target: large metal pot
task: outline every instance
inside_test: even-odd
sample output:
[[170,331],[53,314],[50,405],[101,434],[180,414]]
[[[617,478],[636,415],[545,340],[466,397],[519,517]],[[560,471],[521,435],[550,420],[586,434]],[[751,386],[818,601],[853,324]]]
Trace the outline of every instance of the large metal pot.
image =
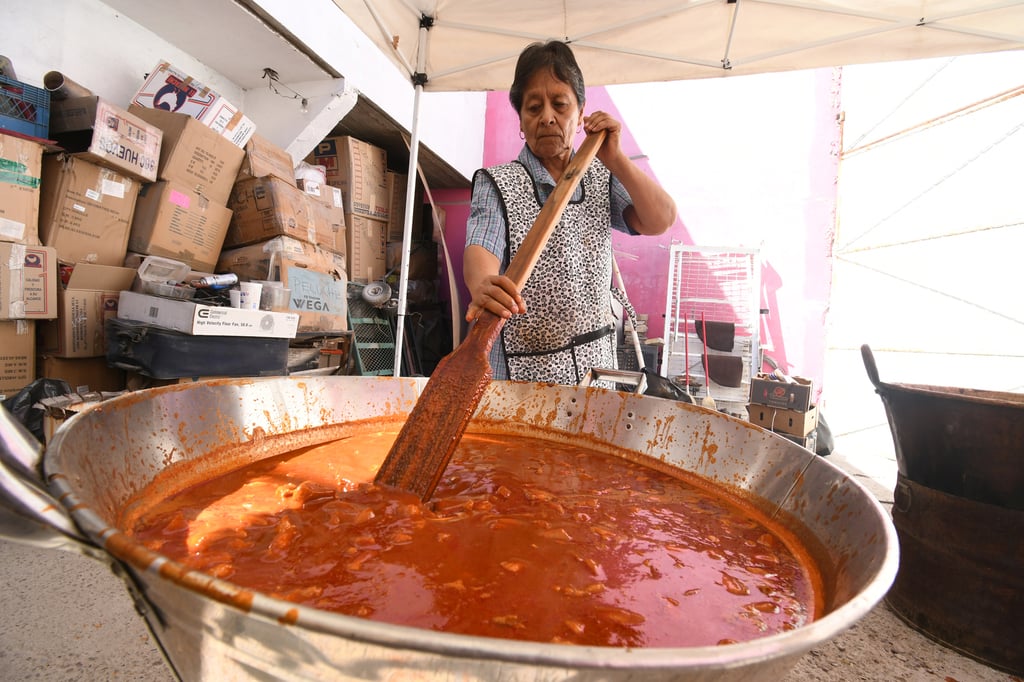
[[796,521],[826,575],[829,612],[819,620],[789,632],[729,646],[661,649],[598,648],[509,641],[442,633],[366,621],[283,602],[195,572],[145,550],[115,527],[119,510],[167,466],[206,457],[251,461],[341,434],[358,420],[402,419],[410,411],[426,380],[364,377],[293,377],[225,380],[147,390],[106,401],[71,418],[55,435],[45,453],[34,452],[7,415],[3,415],[5,504],[8,513],[0,529],[7,537],[80,551],[122,567],[126,583],[175,674],[183,679],[528,680],[778,680],[806,652],[848,628],[881,600],[894,579],[898,562],[895,532],[886,512],[862,486],[826,461],[784,439],[745,422],[700,407],[669,400],[592,388],[495,381],[489,388],[468,430],[495,433],[527,431],[540,437],[579,439],[604,450],[640,452],[749,494],[757,505]]
[[886,600],[898,615],[931,638],[991,666],[1019,675],[1024,674],[1024,618],[1024,542],[1024,469],[1021,445],[1024,441],[1024,394],[930,385],[882,383],[871,350],[866,345],[861,348],[866,370],[885,408],[894,443],[898,469],[892,516],[901,550],[899,571]]

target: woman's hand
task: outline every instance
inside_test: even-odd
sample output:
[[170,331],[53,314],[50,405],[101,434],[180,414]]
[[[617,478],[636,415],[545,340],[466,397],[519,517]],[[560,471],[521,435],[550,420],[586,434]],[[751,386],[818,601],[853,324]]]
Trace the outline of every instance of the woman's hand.
[[607,131],[606,139],[597,153],[597,158],[607,167],[612,170],[615,165],[623,159],[617,158],[623,155],[620,145],[622,127],[620,122],[606,112],[598,111],[583,118],[584,131],[589,135],[602,130]]
[[526,312],[526,305],[514,282],[508,277],[498,274],[499,264],[498,259],[483,247],[476,245],[469,245],[464,253],[464,279],[472,297],[467,309],[466,321],[471,322],[477,318],[482,311],[487,310],[498,317],[508,318],[515,314]]
[[467,309],[466,319],[468,323],[473,320],[485,309],[499,317],[509,318],[514,314],[526,312],[526,305],[512,281],[503,275],[492,275],[479,282],[478,286],[471,292],[472,299]]

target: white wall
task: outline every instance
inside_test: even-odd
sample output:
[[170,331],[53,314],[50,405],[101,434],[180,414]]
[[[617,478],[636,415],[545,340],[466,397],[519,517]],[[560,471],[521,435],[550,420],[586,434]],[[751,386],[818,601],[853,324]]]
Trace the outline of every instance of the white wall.
[[[348,85],[366,96],[407,130],[411,130],[413,121],[414,91],[409,79],[343,14],[331,0],[304,0],[300,5],[291,0],[262,0],[259,4],[322,58],[343,74]],[[424,93],[420,106],[420,140],[469,179],[480,166],[483,156],[486,98],[485,93]]]
[[14,64],[19,80],[40,87],[45,73],[55,70],[112,102],[124,106],[132,97],[146,76],[160,60],[166,60],[208,85],[230,101],[241,104],[245,94],[239,87],[186,53],[97,0],[33,0],[29,2],[5,3],[4,17],[0,24],[0,49]]
[[[334,126],[314,119],[337,94],[350,103],[357,92],[363,94],[409,131],[413,123],[413,90],[411,84],[351,23],[330,0],[303,0],[302,4],[281,0],[265,0],[263,7],[346,78],[299,85],[311,94],[310,118],[302,120],[298,103],[283,99],[267,102],[263,88],[249,92],[200,60],[98,0],[32,0],[28,2],[6,3],[0,26],[0,52],[10,58],[21,81],[41,87],[44,74],[53,69],[116,104],[127,105],[146,75],[163,59],[207,85],[241,108],[255,122],[260,133],[285,148],[302,135]],[[483,93],[425,94],[421,106],[421,141],[468,178],[481,165],[486,102]],[[165,2],[168,12],[196,13],[196,21],[202,21],[202,2]],[[159,3],[148,3],[147,12],[161,12]],[[255,66],[263,66],[257,48],[252,56]],[[231,41],[230,27],[224,28],[224,41]],[[254,49],[240,42],[236,50]],[[232,0],[203,0],[212,3],[224,3]],[[339,117],[348,109],[342,105],[337,113]]]

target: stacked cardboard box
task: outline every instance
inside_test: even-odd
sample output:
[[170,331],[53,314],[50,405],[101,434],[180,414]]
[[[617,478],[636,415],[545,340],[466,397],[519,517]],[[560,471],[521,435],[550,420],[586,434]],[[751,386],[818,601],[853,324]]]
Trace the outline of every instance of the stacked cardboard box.
[[350,136],[325,138],[306,161],[326,168],[326,183],[341,190],[344,208],[344,218],[347,231],[347,272],[352,281],[365,283],[383,279],[386,273],[386,246],[390,205],[387,180],[387,158],[385,150]]
[[42,191],[40,210],[40,236],[44,244],[56,248],[58,260],[67,263],[88,263],[104,265],[122,265],[126,254],[129,236],[141,182],[112,168],[76,155],[46,155],[43,162]]
[[224,243],[224,248],[233,248],[264,241],[277,236],[289,236],[343,255],[348,250],[343,209],[331,207],[320,198],[298,188],[294,181],[287,182],[277,177],[269,176],[248,178],[236,182],[229,202],[232,218]]
[[39,231],[43,242],[55,249],[60,270],[56,298],[57,318],[41,322],[36,331],[39,367],[43,376],[65,379],[72,387],[115,390],[123,383],[123,372],[107,366],[103,359],[105,351],[104,322],[116,314],[119,291],[131,285],[135,270],[123,267],[129,236],[141,186],[156,179],[163,134],[160,129],[115,104],[96,96],[54,101],[49,134],[64,151],[44,157]]
[[143,182],[156,181],[162,135],[162,131],[121,107],[95,96],[53,100],[49,134],[65,152],[114,169]]
[[289,292],[289,310],[298,314],[298,331],[305,333],[316,332],[347,332],[347,286],[346,265],[344,256],[307,242],[286,236],[278,236],[266,241],[224,251],[217,266],[218,271],[236,273],[241,279],[280,281]]
[[0,219],[0,397],[10,397],[35,379],[35,320],[55,317],[57,266],[55,249],[40,246],[38,223],[43,148],[39,143],[0,133]]
[[341,189],[314,182],[296,182],[291,156],[268,140],[255,138],[246,148],[246,159],[235,183],[229,201],[233,216],[215,271],[235,273],[241,280],[279,282],[287,292],[287,309],[298,316],[298,331],[304,334],[347,332],[347,267],[348,237]]
[[132,105],[130,111],[162,130],[163,136],[156,182],[148,185],[141,192],[127,247],[133,252],[170,258],[187,263],[196,271],[212,271],[224,242],[231,216],[227,203],[235,179],[245,156],[244,150],[186,114],[175,113]]
[[817,411],[816,406],[812,404],[813,388],[811,380],[794,376],[790,382],[775,379],[765,374],[759,374],[751,382],[750,402],[747,407],[749,421],[779,434],[809,450],[815,451],[816,441]]

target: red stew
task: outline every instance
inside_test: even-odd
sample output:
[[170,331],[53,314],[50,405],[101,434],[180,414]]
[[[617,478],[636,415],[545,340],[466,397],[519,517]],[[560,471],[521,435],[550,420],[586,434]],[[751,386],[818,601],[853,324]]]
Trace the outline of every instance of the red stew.
[[545,642],[632,647],[686,647],[744,641],[800,626],[814,619],[821,603],[820,577],[793,535],[743,502],[710,485],[698,485],[631,461],[573,446],[520,437],[465,435],[430,502],[423,506],[414,495],[372,484],[373,475],[395,439],[395,432],[372,433],[288,453],[197,484],[168,499],[157,502],[130,523],[129,531],[149,548],[186,565],[281,599],[367,619],[456,633]]

